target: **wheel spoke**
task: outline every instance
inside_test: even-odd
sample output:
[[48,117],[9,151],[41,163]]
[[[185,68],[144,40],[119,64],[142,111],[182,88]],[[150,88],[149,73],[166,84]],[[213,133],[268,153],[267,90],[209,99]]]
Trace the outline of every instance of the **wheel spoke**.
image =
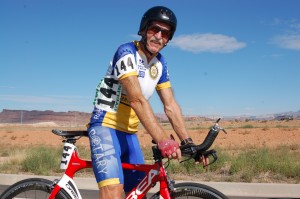
[[[0,198],[13,198],[24,199],[28,198],[33,199],[39,199],[43,198],[47,199],[51,191],[51,188],[53,184],[51,181],[39,178],[34,178],[30,179],[26,179],[16,183],[11,186],[1,194]],[[67,199],[68,197],[66,193],[67,192],[59,192],[56,196],[56,198],[63,199]]]

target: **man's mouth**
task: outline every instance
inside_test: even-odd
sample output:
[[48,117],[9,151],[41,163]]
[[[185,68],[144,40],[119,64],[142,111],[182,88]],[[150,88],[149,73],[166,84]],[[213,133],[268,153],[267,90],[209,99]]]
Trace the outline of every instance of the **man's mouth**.
[[151,40],[151,42],[158,45],[162,45],[160,41],[156,40]]

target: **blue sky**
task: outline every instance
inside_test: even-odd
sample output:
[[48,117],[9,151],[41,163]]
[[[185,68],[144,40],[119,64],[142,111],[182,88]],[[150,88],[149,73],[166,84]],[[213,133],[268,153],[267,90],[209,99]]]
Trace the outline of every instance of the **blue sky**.
[[[241,115],[259,115],[300,110],[300,11],[300,0],[256,0],[240,1],[236,0],[218,1],[214,0],[170,1],[120,1],[38,0],[0,0],[0,110],[5,109],[70,111],[92,112],[93,107],[92,103],[96,86],[106,71],[109,63],[116,49],[120,44],[139,39],[137,33],[141,17],[148,8],[158,5],[167,6],[175,12],[178,20],[178,28],[173,39],[161,53],[167,58],[172,85],[177,100],[185,115],[220,115],[224,116]],[[164,112],[156,92],[150,100],[155,113]]]

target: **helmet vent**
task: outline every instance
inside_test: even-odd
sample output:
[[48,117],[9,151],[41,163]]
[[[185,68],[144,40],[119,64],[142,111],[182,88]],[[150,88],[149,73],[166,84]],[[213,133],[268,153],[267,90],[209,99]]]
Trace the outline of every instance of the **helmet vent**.
[[168,14],[166,10],[161,9],[161,14],[163,19],[169,20],[169,18]]

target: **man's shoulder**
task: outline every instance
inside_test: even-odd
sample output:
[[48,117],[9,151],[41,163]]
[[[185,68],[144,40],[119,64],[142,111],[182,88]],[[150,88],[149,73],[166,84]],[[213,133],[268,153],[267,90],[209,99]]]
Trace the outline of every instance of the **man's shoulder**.
[[135,44],[133,42],[130,42],[120,45],[114,55],[113,61],[113,65],[119,61],[121,59],[128,55],[131,56],[131,55],[135,56],[136,54],[137,49],[136,48]]
[[129,42],[127,43],[121,44],[117,50],[117,52],[119,55],[122,54],[135,53],[136,51],[136,47],[134,43],[135,42]]
[[166,63],[166,61],[164,57],[161,53],[158,53],[156,57],[164,66]]

